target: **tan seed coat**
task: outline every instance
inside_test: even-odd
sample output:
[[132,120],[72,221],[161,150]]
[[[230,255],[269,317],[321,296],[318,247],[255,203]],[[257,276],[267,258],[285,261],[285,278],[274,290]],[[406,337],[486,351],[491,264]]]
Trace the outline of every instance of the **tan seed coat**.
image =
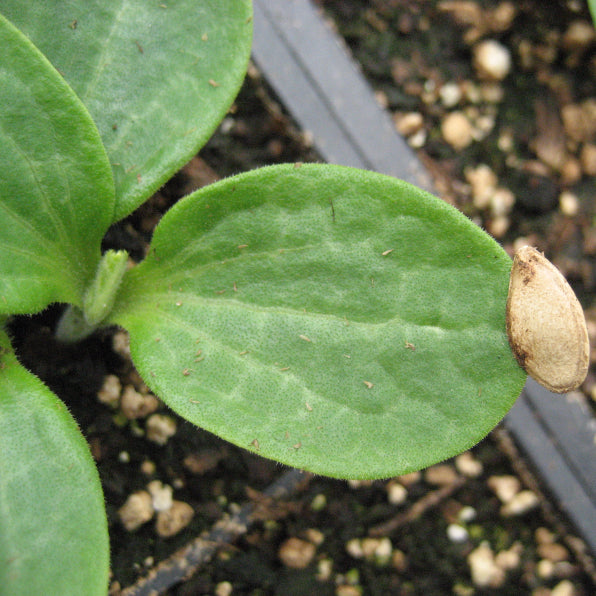
[[582,308],[573,291],[559,270],[538,251],[526,245],[515,253],[510,279],[506,313],[507,332],[511,348],[520,366],[535,380],[553,392],[564,393],[577,388],[585,379],[589,363],[589,342]]

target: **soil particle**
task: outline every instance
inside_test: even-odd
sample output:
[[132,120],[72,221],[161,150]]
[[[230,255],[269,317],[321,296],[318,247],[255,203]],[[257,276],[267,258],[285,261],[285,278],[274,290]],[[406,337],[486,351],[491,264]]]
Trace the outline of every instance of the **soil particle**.
[[136,530],[143,524],[152,519],[154,512],[151,495],[146,491],[139,491],[130,495],[122,507],[118,510],[118,514],[123,525],[127,531],[131,532]]
[[509,49],[495,40],[488,39],[480,42],[473,48],[473,64],[480,79],[499,81],[503,79],[509,74],[511,67],[511,55]]
[[496,564],[494,553],[490,546],[487,542],[482,542],[478,547],[469,554],[467,560],[470,567],[471,574],[474,585],[481,588],[500,588],[503,584],[505,580],[505,573],[503,569]]
[[439,486],[443,486],[450,485],[456,482],[457,478],[457,474],[453,466],[444,464],[438,464],[427,469],[424,474],[425,481],[432,485]]
[[177,428],[176,420],[172,417],[164,414],[153,414],[146,420],[146,429],[147,439],[154,442],[159,445],[165,445],[170,438],[175,435]]
[[408,493],[406,488],[398,482],[392,481],[388,483],[386,488],[387,492],[387,498],[389,502],[393,505],[400,505],[404,503],[407,499]]
[[295,569],[303,569],[309,566],[313,559],[316,551],[316,546],[307,541],[292,536],[282,543],[279,549],[279,557],[285,566]]
[[130,420],[144,418],[156,411],[159,406],[159,400],[154,396],[150,394],[142,394],[136,391],[132,385],[127,385],[124,389],[120,401],[120,408],[125,417]]
[[501,508],[501,515],[504,517],[511,517],[523,515],[531,511],[539,506],[539,500],[537,495],[531,490],[523,490],[517,494]]
[[97,395],[99,402],[109,406],[112,408],[116,409],[119,405],[122,386],[119,377],[113,374],[110,374],[105,376],[103,384]]
[[563,561],[567,561],[569,558],[569,554],[566,548],[558,543],[553,542],[544,544],[538,546],[537,551],[539,555],[543,558],[555,563]]
[[156,512],[165,511],[171,508],[173,503],[173,490],[171,486],[165,485],[160,480],[153,480],[147,486],[147,490],[151,495],[153,508]]
[[174,500],[168,509],[158,511],[155,528],[157,535],[163,538],[169,538],[177,534],[190,523],[194,515],[194,510],[189,504],[180,501]]
[[472,125],[463,112],[455,111],[445,116],[441,124],[441,130],[444,140],[456,150],[460,150],[469,146],[473,141],[473,130]]

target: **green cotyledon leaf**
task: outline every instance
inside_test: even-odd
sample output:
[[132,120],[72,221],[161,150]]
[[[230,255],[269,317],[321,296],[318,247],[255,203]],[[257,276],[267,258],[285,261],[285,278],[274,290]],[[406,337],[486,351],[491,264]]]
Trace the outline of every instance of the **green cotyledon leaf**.
[[99,476],[86,442],[63,403],[37,378],[22,367],[15,357],[6,334],[0,330],[0,593],[12,596],[27,596],[41,594],[54,594],[64,596],[103,596],[107,593],[109,565],[109,545],[106,516]]
[[100,242],[112,220],[114,205],[114,190],[111,169],[97,129],[83,105],[61,76],[29,40],[0,15],[0,172],[0,313],[32,313],[40,310],[52,302],[69,302],[81,305],[86,285],[94,275],[100,256]]
[[116,187],[115,221],[132,212],[189,160],[209,138],[226,113],[243,81],[249,57],[252,38],[252,8],[250,0],[166,0],[162,1],[128,0],[109,2],[102,0],[71,0],[67,2],[24,2],[20,0],[0,0],[0,11],[29,37],[63,75],[84,103],[97,125],[112,165]]
[[167,213],[155,231],[148,258],[127,274],[111,320],[130,330],[132,358],[146,381],[164,401],[186,419],[236,444],[289,465],[336,477],[378,479],[419,469],[463,451],[482,439],[508,411],[524,385],[525,377],[509,349],[505,326],[505,309],[511,260],[498,244],[457,210],[407,183],[374,173],[329,165],[288,165],[266,168],[230,178],[188,196]]
[[592,17],[593,23],[596,19],[596,0],[588,0],[588,6]]

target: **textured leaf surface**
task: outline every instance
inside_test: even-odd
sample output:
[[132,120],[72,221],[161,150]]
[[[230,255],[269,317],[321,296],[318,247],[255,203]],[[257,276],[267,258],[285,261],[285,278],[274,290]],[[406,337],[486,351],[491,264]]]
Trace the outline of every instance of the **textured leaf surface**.
[[174,409],[193,422],[237,444],[293,466],[338,477],[383,477],[419,469],[473,446],[503,417],[520,392],[525,379],[508,346],[504,317],[511,260],[495,242],[454,208],[408,184],[376,174],[334,166],[288,166],[263,169],[228,179],[196,193],[176,205],[158,225],[147,261],[128,273],[113,319],[130,330],[133,359],[147,382]]
[[167,0],[163,1],[131,0],[108,2],[101,0],[72,0],[66,3],[0,0],[0,12],[26,33],[66,78],[91,113],[98,127],[113,167],[117,199],[114,220],[120,219],[140,205],[206,142],[227,111],[244,77],[252,40],[251,0]]
[[100,256],[100,242],[112,219],[114,200],[111,170],[97,130],[85,108],[59,74],[28,40],[0,16],[0,164],[0,313],[30,313],[40,310],[50,302],[59,301],[80,304],[85,285],[93,275]]
[[100,481],[88,447],[76,424],[60,400],[35,377],[20,365],[13,354],[6,333],[0,333],[0,593],[12,596],[49,594],[72,595],[106,595],[109,565],[109,542]]

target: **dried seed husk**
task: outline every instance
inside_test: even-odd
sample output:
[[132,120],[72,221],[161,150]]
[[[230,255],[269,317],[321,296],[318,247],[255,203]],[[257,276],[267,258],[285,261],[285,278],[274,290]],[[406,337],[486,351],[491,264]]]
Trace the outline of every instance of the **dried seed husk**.
[[506,325],[510,346],[519,364],[532,378],[551,391],[558,393],[565,393],[578,387],[585,379],[589,363],[589,342],[583,310],[573,291],[559,270],[534,248],[525,246],[516,251],[510,276],[509,289],[506,311]]

